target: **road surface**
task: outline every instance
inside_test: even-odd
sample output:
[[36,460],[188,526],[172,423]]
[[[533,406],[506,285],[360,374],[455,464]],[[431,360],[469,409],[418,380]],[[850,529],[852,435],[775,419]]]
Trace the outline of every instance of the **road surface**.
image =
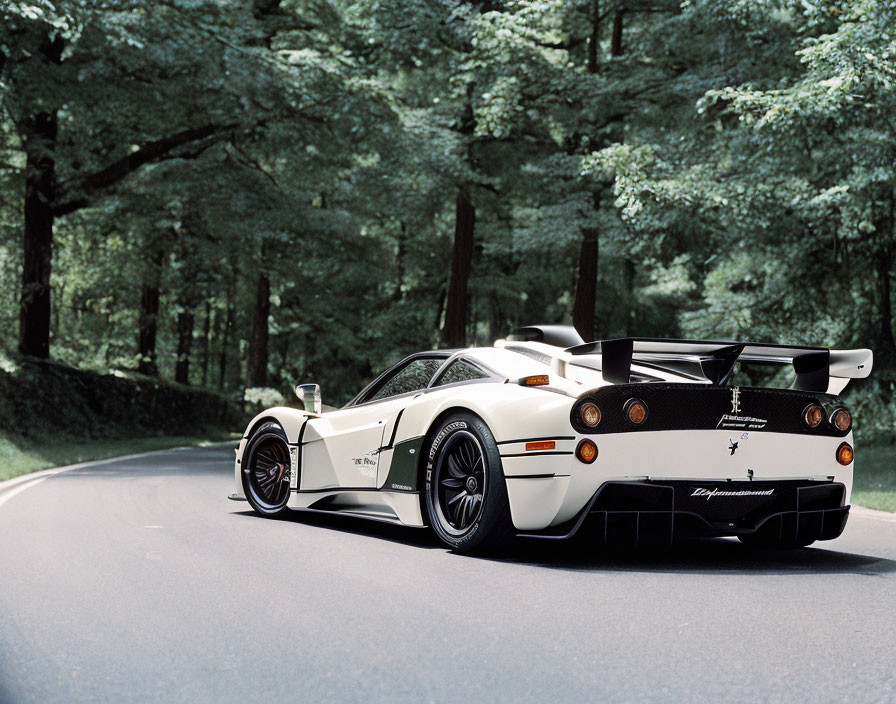
[[896,521],[853,515],[842,538],[804,550],[766,555],[729,540],[705,541],[658,554],[612,557],[562,545],[522,542],[504,559],[482,559],[456,555],[439,546],[427,531],[366,522],[352,518],[298,514],[282,521],[256,517],[245,503],[230,502],[232,448],[219,447],[160,452],[135,458],[91,464],[0,492],[0,702],[489,701],[876,701],[896,702]]

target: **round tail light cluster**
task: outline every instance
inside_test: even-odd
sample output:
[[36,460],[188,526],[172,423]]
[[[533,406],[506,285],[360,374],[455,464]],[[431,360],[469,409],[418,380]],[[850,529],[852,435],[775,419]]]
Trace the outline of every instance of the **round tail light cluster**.
[[837,461],[842,465],[846,466],[852,463],[854,458],[854,450],[849,444],[844,442],[838,447],[836,455]]
[[591,440],[586,438],[580,441],[576,449],[576,457],[582,462],[586,464],[591,464],[597,459],[598,451],[596,444]]
[[825,414],[823,408],[817,404],[811,404],[803,411],[803,420],[806,426],[810,428],[816,428],[823,422]]
[[647,406],[640,400],[635,398],[631,398],[624,404],[623,411],[626,418],[631,424],[638,426],[642,425],[646,420],[648,415]]
[[[805,426],[810,429],[815,429],[822,425],[825,419],[825,412],[822,406],[816,403],[812,403],[803,410],[802,415],[802,420]],[[852,422],[851,415],[846,408],[841,407],[834,410],[827,419],[829,424],[838,432],[845,433],[851,429]]]
[[830,418],[830,422],[839,432],[847,432],[851,427],[851,415],[847,409],[843,408],[839,408],[832,413]]
[[591,402],[587,402],[580,407],[580,416],[583,423],[590,428],[595,428],[601,422],[601,411],[595,403]]
[[581,433],[590,433],[600,425],[602,418],[602,413],[594,398],[587,397],[578,401],[573,407],[571,414],[571,422],[574,428]]

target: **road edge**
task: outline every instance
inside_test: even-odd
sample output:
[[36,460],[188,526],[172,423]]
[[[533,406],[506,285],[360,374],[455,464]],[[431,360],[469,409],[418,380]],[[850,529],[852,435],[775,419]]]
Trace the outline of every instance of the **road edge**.
[[20,485],[57,474],[85,467],[138,458],[156,454],[187,450],[187,449],[233,445],[233,440],[223,440],[191,445],[187,445],[148,451],[94,460],[89,460],[73,464],[40,470],[8,479],[0,482],[0,495]]

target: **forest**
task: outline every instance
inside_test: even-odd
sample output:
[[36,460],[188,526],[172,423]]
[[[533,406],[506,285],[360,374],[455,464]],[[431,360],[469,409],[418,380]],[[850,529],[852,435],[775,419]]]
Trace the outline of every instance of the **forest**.
[[149,376],[242,399],[275,400],[300,382],[320,382],[326,404],[343,404],[378,371],[420,348],[489,344],[523,324],[572,322],[586,339],[637,336],[749,340],[874,349],[875,371],[849,393],[861,433],[890,443],[896,414],[896,351],[892,289],[896,256],[896,20],[895,0],[480,0],[3,0],[0,13],[0,313],[3,366],[34,358],[132,378]]

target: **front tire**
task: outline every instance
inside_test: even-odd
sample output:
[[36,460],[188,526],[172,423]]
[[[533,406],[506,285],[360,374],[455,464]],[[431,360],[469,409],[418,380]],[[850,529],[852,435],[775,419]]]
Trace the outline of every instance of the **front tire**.
[[501,548],[512,538],[513,531],[505,480],[497,445],[487,425],[479,418],[470,414],[456,414],[445,419],[437,425],[429,436],[425,483],[425,505],[429,522],[439,539],[450,548],[462,553],[494,551]]
[[269,422],[260,426],[248,441],[242,460],[243,484],[245,496],[254,510],[261,515],[271,517],[279,515],[285,512],[290,493],[290,475],[291,467],[290,456],[285,433],[279,423]]

